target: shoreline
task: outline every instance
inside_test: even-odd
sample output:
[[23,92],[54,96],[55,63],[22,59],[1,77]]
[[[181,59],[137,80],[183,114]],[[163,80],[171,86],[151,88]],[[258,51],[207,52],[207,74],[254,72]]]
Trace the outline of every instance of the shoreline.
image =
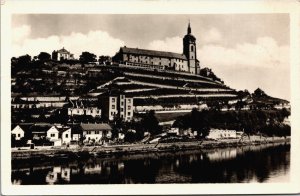
[[122,155],[141,154],[157,152],[172,152],[183,151],[196,150],[213,149],[217,149],[231,147],[236,147],[258,145],[268,144],[275,143],[290,143],[290,137],[285,138],[273,137],[275,138],[270,137],[266,138],[258,138],[251,140],[246,139],[246,141],[239,142],[239,139],[230,139],[214,141],[206,140],[202,141],[180,142],[169,143],[147,144],[131,144],[104,146],[88,146],[72,148],[62,148],[44,149],[22,150],[12,150],[11,157],[12,163],[20,161],[36,160],[41,161],[48,161],[56,159],[67,159],[71,160],[86,159],[93,157],[103,158],[115,155]]

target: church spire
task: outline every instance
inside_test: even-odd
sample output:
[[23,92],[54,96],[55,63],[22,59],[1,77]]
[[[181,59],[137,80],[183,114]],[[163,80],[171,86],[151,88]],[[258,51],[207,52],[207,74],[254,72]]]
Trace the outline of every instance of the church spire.
[[191,33],[190,21],[189,19],[188,27],[187,31],[188,29],[188,34],[192,34]]

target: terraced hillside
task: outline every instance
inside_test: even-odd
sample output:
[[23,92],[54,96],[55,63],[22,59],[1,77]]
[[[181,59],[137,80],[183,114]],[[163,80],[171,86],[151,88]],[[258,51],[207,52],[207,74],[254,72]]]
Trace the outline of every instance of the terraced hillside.
[[132,96],[134,99],[134,104],[136,107],[141,106],[153,106],[158,105],[164,107],[177,107],[181,105],[197,105],[200,103],[206,103],[218,101],[224,102],[225,101],[237,99],[237,92],[225,85],[221,82],[212,80],[211,78],[200,76],[184,73],[168,71],[148,70],[124,67],[110,67],[110,69],[114,69],[120,71],[123,75],[122,77],[118,77],[100,86],[89,93],[101,92],[99,93],[112,89],[117,89],[122,91],[128,96]]

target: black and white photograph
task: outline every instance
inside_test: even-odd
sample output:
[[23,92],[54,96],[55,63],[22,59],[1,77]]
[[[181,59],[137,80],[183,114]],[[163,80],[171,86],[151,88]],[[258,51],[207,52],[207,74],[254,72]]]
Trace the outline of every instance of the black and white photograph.
[[[9,50],[4,56],[9,64],[1,64],[1,70],[5,69],[8,75],[1,74],[1,137],[9,145],[1,159],[7,173],[9,187],[23,190],[42,185],[46,188],[55,189],[56,185],[71,185],[75,186],[90,185],[105,187],[109,185],[124,186],[134,185],[142,189],[142,185],[157,186],[193,186],[197,193],[202,193],[196,186],[210,186],[252,185],[263,186],[295,183],[292,170],[292,146],[300,147],[292,142],[295,132],[294,99],[297,107],[299,100],[295,76],[299,76],[299,64],[291,57],[295,53],[294,32],[295,15],[288,12],[268,12],[208,13],[188,11],[193,1],[177,2],[179,6],[183,4],[183,13],[169,12],[144,12],[132,13],[127,4],[131,4],[134,11],[147,7],[126,1],[125,12],[64,12],[60,10],[56,13],[43,11],[11,12],[9,20]],[[283,193],[296,190],[281,188]],[[74,194],[85,194],[92,190],[73,193]],[[11,94],[3,94],[2,88],[6,89]],[[214,193],[215,187],[205,192]],[[140,195],[150,193],[139,190]],[[163,5],[173,2],[160,1]],[[105,194],[96,188],[97,194]],[[157,2],[148,2],[154,7]],[[114,3],[110,7],[113,11]]]

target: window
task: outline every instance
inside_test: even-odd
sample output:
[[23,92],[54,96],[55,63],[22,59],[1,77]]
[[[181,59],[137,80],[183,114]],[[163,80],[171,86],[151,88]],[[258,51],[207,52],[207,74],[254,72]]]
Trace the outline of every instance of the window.
[[99,131],[95,131],[95,134],[99,134]]
[[55,137],[55,134],[50,134],[50,137]]
[[131,112],[128,112],[127,115],[130,116],[131,114]]
[[121,106],[125,105],[124,104],[123,100],[122,102],[121,100]]
[[194,46],[192,45],[191,47],[191,51],[194,51]]
[[114,114],[114,112],[111,112],[112,117]]
[[112,98],[112,102],[114,103],[115,102],[115,98]]
[[128,99],[128,103],[131,103],[131,99]]
[[125,109],[121,108],[121,112],[125,111],[123,110]]
[[87,134],[91,134],[91,131],[87,131]]
[[68,138],[68,134],[65,134],[65,138]]
[[92,113],[93,113],[93,110],[89,111]]
[[18,138],[19,137],[22,135],[18,134]]
[[115,109],[115,105],[112,105],[112,109]]
[[128,106],[128,110],[131,110],[131,106]]

